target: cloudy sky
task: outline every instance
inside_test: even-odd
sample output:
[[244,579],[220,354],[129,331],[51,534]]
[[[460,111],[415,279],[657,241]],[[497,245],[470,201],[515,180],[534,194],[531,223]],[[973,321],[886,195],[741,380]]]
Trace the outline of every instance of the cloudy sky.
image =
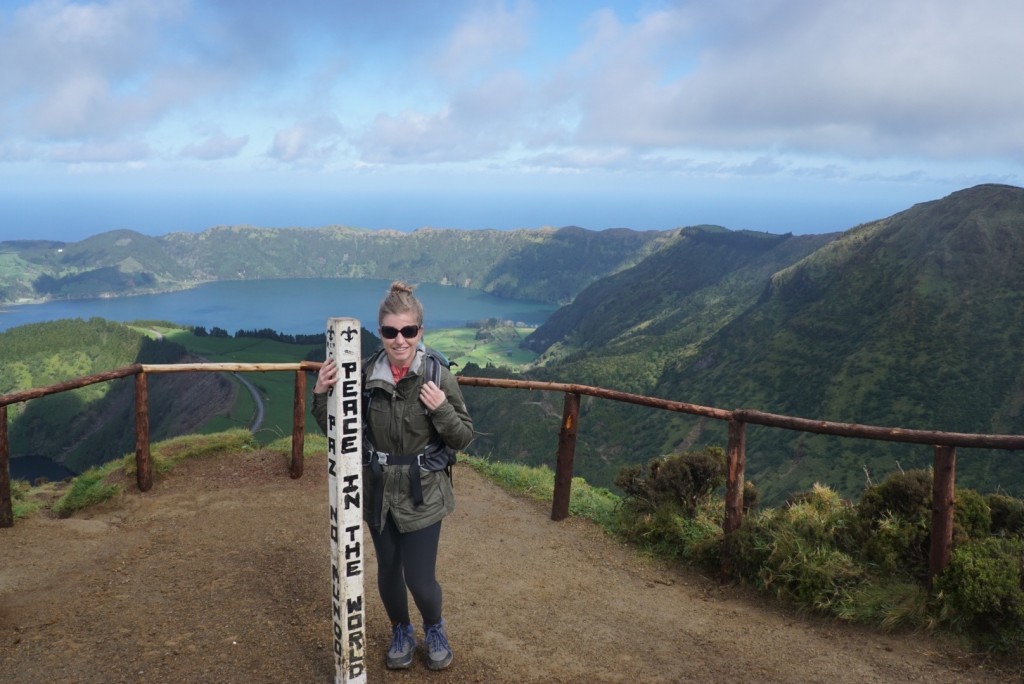
[[701,223],[796,234],[842,230],[979,183],[1024,184],[1023,2],[1016,0],[715,0],[700,1],[358,0],[0,0],[0,239],[39,237],[72,240],[119,227],[156,235],[239,223],[270,227],[346,225],[375,229],[541,227],[664,229]]

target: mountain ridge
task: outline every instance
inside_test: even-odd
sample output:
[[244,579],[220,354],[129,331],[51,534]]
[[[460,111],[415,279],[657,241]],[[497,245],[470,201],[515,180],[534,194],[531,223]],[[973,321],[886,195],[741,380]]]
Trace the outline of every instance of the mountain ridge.
[[[546,364],[529,374],[539,379],[565,379],[727,409],[743,407],[808,418],[949,431],[1017,434],[1024,430],[1024,371],[1019,350],[1024,346],[1024,189],[986,185],[967,189],[841,233],[778,268],[744,272],[740,264],[724,278],[706,282],[657,307],[659,317],[673,323],[660,327],[641,302],[671,289],[672,276],[641,265],[591,286],[534,333],[535,348],[546,355]],[[765,485],[768,500],[775,502],[820,480],[853,497],[866,481],[901,467],[927,467],[932,455],[923,449],[756,429],[748,442],[749,476]],[[616,467],[703,444],[725,444],[725,427],[702,419],[595,403],[581,422],[581,473],[598,484],[611,484]],[[957,475],[982,490],[1011,485],[1020,494],[1024,467],[1001,453],[980,452],[965,459]],[[519,424],[506,428],[531,452],[551,448]],[[545,419],[522,405],[520,413],[501,408],[499,421],[526,423]],[[600,291],[599,316],[586,316],[595,291]],[[491,399],[473,396],[485,406],[481,420],[491,420]],[[741,252],[736,234],[720,237]],[[647,261],[671,255],[667,247]]]
[[488,230],[423,229],[409,233],[355,229],[338,226],[317,229],[220,226],[197,233],[177,232],[154,238],[129,230],[108,231],[74,243],[20,240],[0,242],[0,304],[63,298],[77,298],[171,291],[214,280],[286,278],[392,278],[398,275],[416,281],[477,289],[508,298],[565,303],[589,283],[637,263],[672,236],[676,231],[635,231],[624,229],[590,231],[574,227],[506,231]]

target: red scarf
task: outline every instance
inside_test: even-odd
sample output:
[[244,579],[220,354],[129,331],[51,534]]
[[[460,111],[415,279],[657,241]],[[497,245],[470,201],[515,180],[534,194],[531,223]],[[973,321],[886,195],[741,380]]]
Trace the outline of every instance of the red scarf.
[[404,367],[400,367],[393,364],[389,364],[393,377],[394,381],[396,385],[406,375],[409,370],[409,366]]

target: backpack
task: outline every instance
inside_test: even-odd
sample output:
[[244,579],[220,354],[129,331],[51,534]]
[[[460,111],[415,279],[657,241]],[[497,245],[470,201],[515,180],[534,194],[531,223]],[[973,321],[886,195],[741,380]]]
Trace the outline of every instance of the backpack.
[[440,388],[441,366],[450,370],[452,366],[458,364],[452,362],[441,352],[430,347],[423,345],[425,355],[424,359],[425,363],[424,376],[425,380],[432,381],[436,386]]

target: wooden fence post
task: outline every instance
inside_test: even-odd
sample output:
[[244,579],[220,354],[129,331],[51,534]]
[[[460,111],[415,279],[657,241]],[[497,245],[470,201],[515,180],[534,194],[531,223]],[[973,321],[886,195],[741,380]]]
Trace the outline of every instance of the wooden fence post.
[[305,370],[301,369],[296,371],[294,386],[292,446],[290,469],[290,476],[294,479],[299,478],[303,475],[304,467],[304,436],[305,426],[306,392],[307,383]]
[[568,517],[571,492],[571,483],[573,475],[575,450],[577,437],[580,402],[580,394],[568,392],[564,394],[562,423],[559,435],[558,449],[551,517],[552,521],[559,521]]
[[932,500],[932,511],[929,568],[929,588],[934,579],[944,571],[948,564],[951,556],[954,514],[955,510],[955,486],[956,448],[952,446],[935,446]]
[[135,376],[135,419],[137,484],[140,491],[147,492],[152,488],[153,481],[149,439],[148,402],[148,396],[147,377],[145,371],[140,371]]
[[8,421],[7,406],[3,404],[0,408],[0,528],[13,527],[13,502],[11,490],[11,483],[9,465],[10,455],[8,431]]
[[734,572],[734,558],[731,537],[742,525],[745,481],[745,423],[732,418],[728,424],[727,466],[726,479],[725,518],[723,524],[724,539],[721,562],[723,578],[731,577]]

